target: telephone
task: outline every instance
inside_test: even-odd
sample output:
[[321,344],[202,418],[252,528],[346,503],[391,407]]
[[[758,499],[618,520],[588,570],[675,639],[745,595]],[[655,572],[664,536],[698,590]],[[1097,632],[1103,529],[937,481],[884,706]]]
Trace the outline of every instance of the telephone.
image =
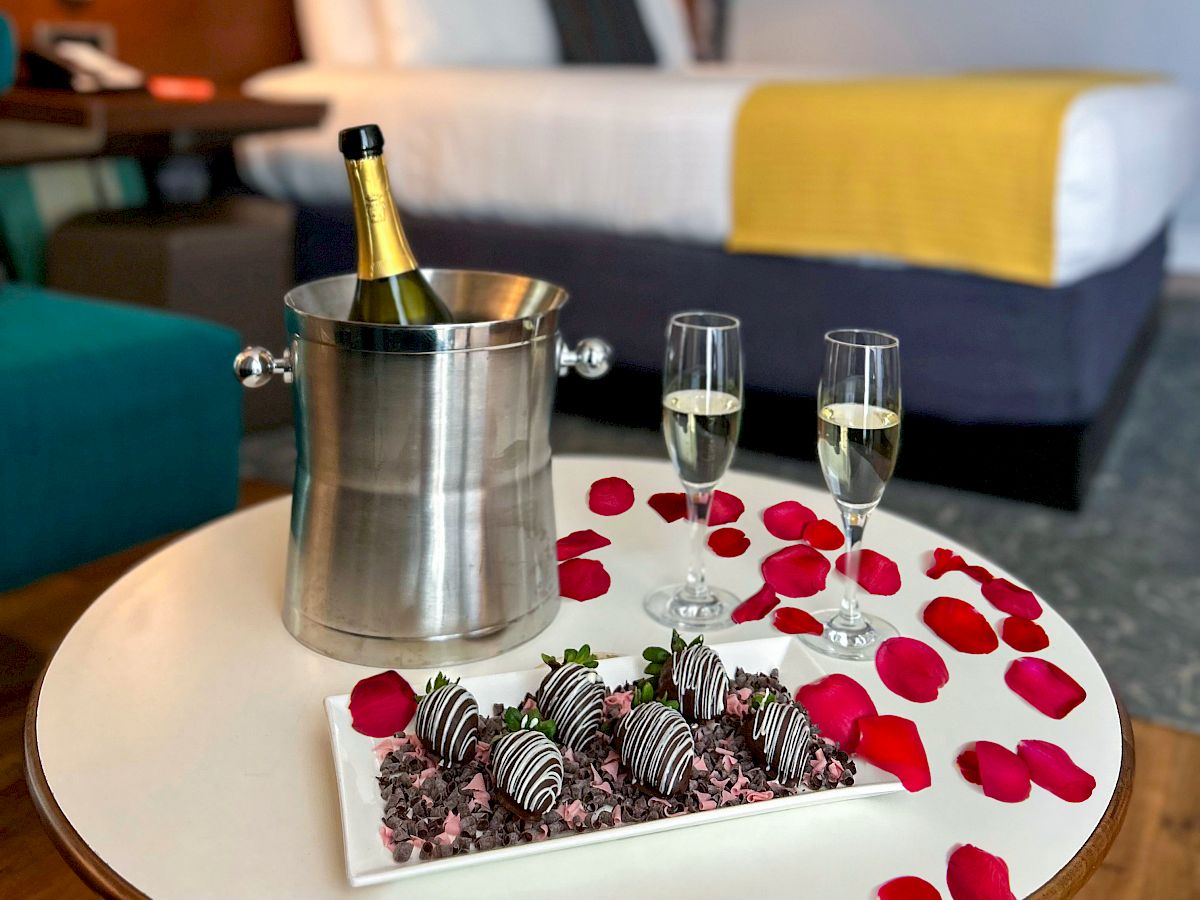
[[45,46],[26,51],[24,55],[31,84],[38,87],[65,88],[84,93],[141,89],[145,83],[144,72],[110,56],[88,41],[80,40],[60,39],[50,47]]

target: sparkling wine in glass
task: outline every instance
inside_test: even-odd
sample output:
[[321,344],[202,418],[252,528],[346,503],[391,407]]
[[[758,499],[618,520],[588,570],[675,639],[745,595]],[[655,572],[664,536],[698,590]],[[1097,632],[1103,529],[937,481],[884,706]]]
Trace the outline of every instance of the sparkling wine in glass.
[[739,601],[733,593],[707,584],[704,560],[709,515],[714,489],[733,459],[739,432],[743,399],[740,323],[735,317],[715,313],[695,312],[674,315],[668,326],[662,402],[664,438],[672,461],[686,492],[692,558],[685,582],[660,588],[646,597],[645,608],[652,618],[675,629],[697,631],[731,626],[730,614]]
[[879,503],[894,469],[899,449],[901,410],[899,343],[893,335],[867,330],[837,330],[825,335],[825,361],[818,393],[817,450],[823,475],[840,511],[846,539],[847,563],[841,607],[815,613],[824,626],[822,635],[805,635],[805,642],[815,649],[838,658],[857,660],[872,659],[880,643],[898,632],[890,623],[862,612],[858,598],[858,566],[866,520]]

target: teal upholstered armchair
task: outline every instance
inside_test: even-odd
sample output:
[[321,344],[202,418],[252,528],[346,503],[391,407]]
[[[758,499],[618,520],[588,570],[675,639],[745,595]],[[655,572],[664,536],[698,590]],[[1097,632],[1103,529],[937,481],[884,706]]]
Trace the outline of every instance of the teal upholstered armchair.
[[[38,171],[28,167],[0,169],[0,259],[23,280],[0,284],[0,591],[156,536],[192,526],[232,509],[236,502],[241,392],[229,369],[240,342],[234,331],[183,316],[48,291],[39,285],[45,209],[62,209],[63,197],[38,205],[48,192],[70,190],[70,165],[94,168],[103,162],[81,162]],[[138,183],[121,183],[131,170],[113,169],[112,190],[138,192]]]

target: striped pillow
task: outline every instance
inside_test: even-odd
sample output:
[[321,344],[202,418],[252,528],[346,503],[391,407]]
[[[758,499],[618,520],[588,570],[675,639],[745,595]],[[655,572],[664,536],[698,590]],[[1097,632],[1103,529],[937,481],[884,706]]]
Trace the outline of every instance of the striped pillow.
[[57,226],[74,215],[99,209],[120,209],[141,206],[147,201],[146,185],[138,162],[130,157],[42,163],[0,168],[0,257],[15,280],[37,283],[44,279],[45,249],[47,239]]
[[644,65],[656,65],[657,57],[638,8],[637,0],[548,0],[558,33],[562,61],[566,63]]

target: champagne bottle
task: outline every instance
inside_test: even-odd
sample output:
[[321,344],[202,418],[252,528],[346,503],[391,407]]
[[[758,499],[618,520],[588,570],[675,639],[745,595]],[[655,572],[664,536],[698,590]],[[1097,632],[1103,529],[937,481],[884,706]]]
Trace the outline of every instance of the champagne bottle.
[[378,125],[368,124],[339,131],[339,148],[344,158],[350,186],[357,240],[357,285],[349,318],[357,321],[380,324],[425,325],[453,322],[453,316],[420,272],[397,215],[382,154],[384,140]]

